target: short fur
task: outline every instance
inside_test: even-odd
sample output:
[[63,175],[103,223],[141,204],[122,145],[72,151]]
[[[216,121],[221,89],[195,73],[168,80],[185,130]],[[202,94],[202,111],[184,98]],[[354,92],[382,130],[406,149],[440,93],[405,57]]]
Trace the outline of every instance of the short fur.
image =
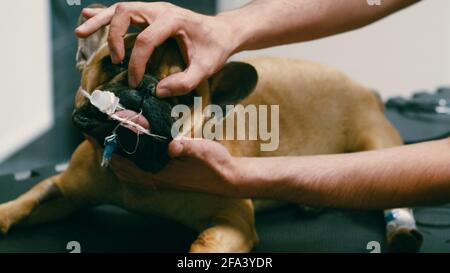
[[[291,156],[342,153],[378,149],[402,145],[400,136],[386,118],[374,94],[367,89],[334,69],[311,62],[275,57],[254,57],[242,63],[228,65],[207,81],[200,83],[195,92],[201,96],[205,105],[211,103],[235,103],[261,105],[279,104],[280,113],[280,144],[278,150],[271,152],[260,152],[260,141],[221,141],[234,156]],[[159,214],[199,230],[199,235],[190,248],[190,252],[250,252],[258,240],[254,219],[254,208],[251,200],[226,198],[205,194],[153,189],[127,184],[119,180],[111,170],[100,168],[101,150],[86,140],[74,152],[67,170],[38,184],[15,200],[0,205],[0,230],[4,235],[14,226],[19,224],[34,224],[60,219],[80,210],[103,204],[113,204],[144,215]],[[77,66],[82,70],[81,87],[90,92],[99,87],[125,79],[127,65],[115,66],[110,63],[108,48],[105,44],[108,31],[107,26],[87,41],[80,41]],[[166,43],[155,52],[148,67],[148,73],[161,79],[175,72],[183,70],[185,66],[177,47]],[[395,233],[389,234],[388,242],[395,247],[397,241],[406,238],[407,251],[415,251],[421,246],[421,236],[415,229],[399,227]],[[76,96],[75,111],[81,109],[87,102],[78,91]],[[126,38],[127,48],[131,48],[134,42],[133,35]],[[174,103],[180,103],[181,98],[173,98]],[[230,94],[223,93],[223,89],[231,90]]]

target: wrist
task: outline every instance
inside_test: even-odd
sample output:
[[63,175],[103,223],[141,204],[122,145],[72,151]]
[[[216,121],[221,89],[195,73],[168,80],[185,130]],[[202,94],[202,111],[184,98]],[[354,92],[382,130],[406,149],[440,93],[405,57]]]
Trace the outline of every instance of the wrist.
[[279,178],[277,178],[278,174],[272,170],[270,160],[261,158],[241,157],[233,157],[233,177],[231,181],[232,189],[236,197],[243,198],[273,198],[275,193],[273,185],[276,184]]
[[231,49],[230,56],[234,54],[238,53],[244,50],[246,50],[245,45],[249,35],[248,26],[249,24],[242,22],[243,18],[239,15],[239,10],[235,10],[231,11],[227,11],[217,14],[215,17],[229,28],[231,34],[229,38],[230,47]]
[[314,196],[317,185],[305,182],[304,177],[298,170],[301,165],[295,157],[267,157],[261,158],[243,157],[241,158],[233,158],[236,174],[232,183],[234,191],[237,197],[244,198],[254,198],[280,200],[308,203],[310,202],[310,195]]

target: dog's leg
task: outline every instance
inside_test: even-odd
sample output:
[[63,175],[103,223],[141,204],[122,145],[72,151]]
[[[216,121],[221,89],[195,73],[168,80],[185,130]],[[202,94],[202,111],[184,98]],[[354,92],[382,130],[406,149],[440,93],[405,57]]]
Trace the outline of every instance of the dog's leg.
[[25,193],[14,200],[0,205],[0,232],[5,235],[12,226],[21,224],[25,225],[41,223],[60,219],[78,210],[107,202],[116,197],[114,194],[118,192],[117,183],[116,178],[109,172],[100,168],[96,153],[93,147],[89,142],[84,141],[76,150],[72,156],[68,169],[62,173],[44,180]]
[[83,205],[72,201],[64,197],[58,185],[58,182],[62,175],[58,175],[44,180],[25,193],[14,200],[0,205],[0,234],[5,235],[13,226],[21,224],[32,224],[45,222],[60,219],[83,207]]
[[[388,245],[391,251],[396,252],[417,252],[421,247],[423,240],[423,236],[417,229],[412,210],[408,208],[398,208],[396,209],[388,209],[384,211],[386,223],[386,232]],[[400,137],[393,127],[382,115],[369,115],[368,119],[364,119],[366,128],[363,128],[359,131],[362,132],[357,140],[356,148],[352,151],[366,151],[387,148],[402,145],[403,143]],[[370,128],[366,127],[370,124]]]
[[220,212],[213,220],[213,226],[203,231],[191,246],[190,253],[246,253],[251,251],[254,245],[258,243],[258,238],[254,224],[254,217],[253,208],[250,200],[237,200],[237,202],[243,201],[246,205],[241,205],[232,209]]

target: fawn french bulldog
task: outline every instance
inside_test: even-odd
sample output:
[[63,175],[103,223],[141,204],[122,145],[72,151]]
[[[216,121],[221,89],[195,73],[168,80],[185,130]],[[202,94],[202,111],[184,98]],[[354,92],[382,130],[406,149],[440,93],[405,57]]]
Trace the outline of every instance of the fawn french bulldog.
[[[169,40],[155,50],[147,67],[145,79],[137,89],[127,87],[127,63],[137,35],[125,36],[127,52],[126,61],[120,65],[111,64],[107,43],[108,25],[90,37],[78,41],[77,66],[82,74],[80,88],[76,95],[73,121],[90,139],[82,143],[73,154],[68,168],[62,173],[44,180],[16,199],[0,205],[0,232],[5,235],[15,225],[29,225],[62,219],[79,210],[88,209],[101,204],[113,204],[143,215],[159,214],[189,226],[199,231],[199,236],[192,244],[190,252],[250,252],[258,240],[254,217],[254,208],[252,200],[227,198],[204,194],[169,190],[156,190],[121,182],[110,169],[101,167],[104,139],[115,130],[123,147],[117,148],[116,153],[133,161],[138,167],[156,173],[168,162],[167,147],[171,137],[171,128],[174,122],[170,110],[176,105],[183,104],[193,108],[193,96],[201,96],[204,106],[210,104],[225,105],[239,103],[243,105],[279,105],[279,148],[272,151],[261,151],[260,141],[232,140],[219,141],[235,156],[286,156],[324,154],[352,152],[385,148],[403,144],[400,136],[384,116],[382,105],[372,92],[331,68],[310,62],[274,57],[255,57],[242,62],[231,62],[209,79],[203,82],[190,95],[160,100],[151,94],[158,80],[185,69],[185,65],[175,40]],[[164,138],[159,139],[144,134],[131,154],[137,136],[134,130],[117,122],[98,110],[83,96],[83,92],[89,94],[98,89],[110,91],[118,97],[123,108],[115,114],[120,117],[138,116],[137,123],[150,132]],[[387,227],[388,243],[394,248],[415,251],[421,246],[422,237],[416,229],[411,211],[407,209],[387,210],[390,215],[404,214],[409,221],[389,222]]]

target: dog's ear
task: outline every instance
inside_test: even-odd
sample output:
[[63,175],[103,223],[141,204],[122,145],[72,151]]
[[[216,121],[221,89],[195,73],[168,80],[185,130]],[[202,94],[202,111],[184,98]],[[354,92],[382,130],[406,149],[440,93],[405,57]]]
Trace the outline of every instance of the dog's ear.
[[209,81],[211,96],[211,103],[219,105],[223,107],[226,105],[234,105],[248,96],[254,89],[257,83],[258,77],[257,71],[252,65],[241,62],[231,62],[226,64],[223,68],[212,76]]
[[[78,38],[78,48],[76,56],[76,66],[79,71],[81,71],[84,69],[85,65],[89,59],[100,47],[102,45],[107,42],[107,39],[109,31],[109,26],[104,26],[96,32],[87,38],[81,39],[83,38]],[[99,4],[92,4],[87,7],[90,8],[107,8],[103,5]],[[78,26],[84,23],[87,20],[81,14],[78,21]]]

